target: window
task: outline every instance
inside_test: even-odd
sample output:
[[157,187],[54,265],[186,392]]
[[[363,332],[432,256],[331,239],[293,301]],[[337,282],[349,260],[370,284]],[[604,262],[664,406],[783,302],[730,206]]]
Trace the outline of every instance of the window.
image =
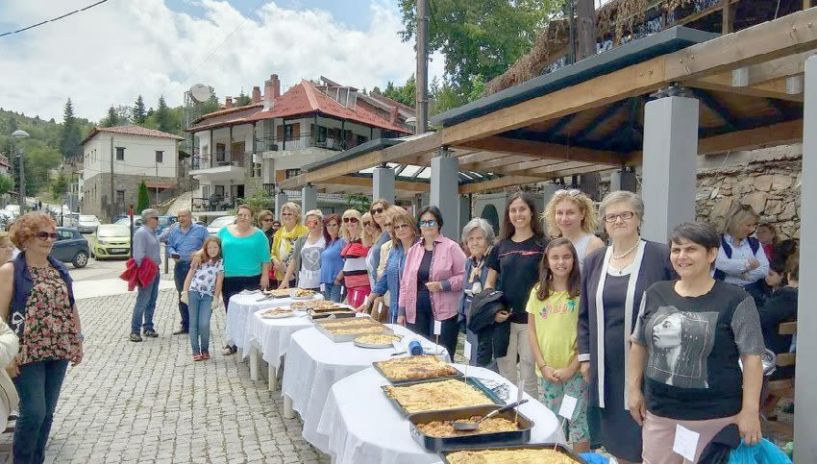
[[356,145],[360,145],[367,142],[368,140],[367,136],[357,135]]
[[163,161],[163,151],[158,151],[158,149],[155,153],[156,163],[162,163]]
[[294,138],[294,130],[293,132],[294,126],[292,125],[285,125],[284,128],[284,140],[287,141],[292,141]]
[[301,169],[288,169],[286,170],[285,171],[285,178],[288,179],[297,176],[301,173]]
[[58,229],[58,240],[70,240],[74,238],[73,233],[69,230],[62,230]]
[[124,157],[125,149],[124,147],[116,147],[116,160],[119,161],[124,161]]
[[116,193],[116,203],[119,204],[124,205],[125,201],[125,190],[117,190]]
[[327,129],[326,127],[318,126],[317,129],[317,135],[316,142],[317,142],[321,143],[326,142],[327,136]]
[[216,162],[223,162],[225,161],[226,149],[226,145],[222,143],[217,143],[216,146]]

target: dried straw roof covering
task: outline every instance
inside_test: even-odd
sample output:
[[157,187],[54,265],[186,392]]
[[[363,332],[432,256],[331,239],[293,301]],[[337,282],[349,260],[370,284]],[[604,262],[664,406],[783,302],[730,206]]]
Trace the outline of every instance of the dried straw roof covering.
[[[506,72],[490,81],[486,86],[485,94],[490,95],[541,75],[543,70],[554,61],[564,55],[569,41],[569,31],[566,19],[552,20],[537,37],[531,51],[516,61]],[[612,36],[614,43],[619,43],[621,39],[634,31],[645,19],[647,11],[654,7],[662,8],[667,14],[696,0],[614,0],[597,9],[595,23],[598,37]]]

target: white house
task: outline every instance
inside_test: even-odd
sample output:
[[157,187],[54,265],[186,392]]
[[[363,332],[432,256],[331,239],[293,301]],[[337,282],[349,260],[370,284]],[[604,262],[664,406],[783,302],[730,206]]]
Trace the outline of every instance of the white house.
[[108,218],[126,212],[130,204],[136,205],[139,185],[144,180],[148,188],[152,205],[163,201],[175,194],[178,177],[179,158],[178,141],[184,139],[176,135],[135,125],[112,127],[96,127],[83,141],[82,198],[82,212]]

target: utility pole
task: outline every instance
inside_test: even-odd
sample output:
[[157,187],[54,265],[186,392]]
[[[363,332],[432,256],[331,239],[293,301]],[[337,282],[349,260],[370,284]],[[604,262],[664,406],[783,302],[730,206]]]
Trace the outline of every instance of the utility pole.
[[114,190],[114,165],[115,155],[114,138],[111,134],[110,143],[110,185],[109,208],[109,217],[112,221],[115,215]]
[[24,158],[22,148],[19,148],[19,164],[20,190],[19,188],[21,214],[24,214],[26,209],[26,183],[25,179]]
[[416,0],[416,10],[417,26],[416,37],[417,41],[416,46],[417,59],[416,74],[416,123],[415,134],[421,134],[427,132],[428,112],[428,97],[427,93],[428,71],[427,65],[428,55],[428,29],[427,0]]

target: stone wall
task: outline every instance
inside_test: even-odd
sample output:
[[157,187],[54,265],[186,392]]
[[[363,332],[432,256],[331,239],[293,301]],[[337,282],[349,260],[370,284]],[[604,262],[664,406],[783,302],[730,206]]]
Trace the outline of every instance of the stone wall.
[[730,166],[719,168],[699,169],[697,186],[697,215],[699,220],[708,220],[722,227],[726,215],[735,202],[751,205],[754,210],[761,216],[761,222],[771,223],[777,228],[780,238],[799,238],[800,210],[800,192],[802,161],[799,151],[791,150],[752,159],[746,165]]

